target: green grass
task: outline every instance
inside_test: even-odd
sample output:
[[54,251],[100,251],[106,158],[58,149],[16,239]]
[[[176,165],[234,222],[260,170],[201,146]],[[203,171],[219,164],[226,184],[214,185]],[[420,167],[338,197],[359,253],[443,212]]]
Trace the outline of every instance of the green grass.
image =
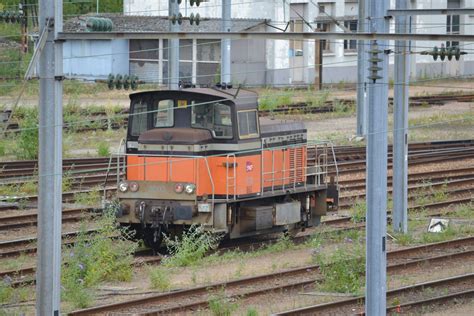
[[97,148],[98,156],[103,157],[109,157],[110,155],[110,147],[108,143],[104,142],[100,142],[97,146]]
[[365,263],[365,251],[363,247],[357,244],[350,247],[340,247],[330,254],[319,253],[315,255],[314,260],[319,266],[320,271],[324,278],[324,280],[318,285],[322,290],[330,292],[345,293],[351,293],[355,295],[361,294],[364,283]]
[[148,274],[150,278],[150,283],[152,288],[157,289],[161,291],[167,291],[171,288],[171,284],[169,275],[168,271],[163,270],[161,267],[150,267],[148,270]]
[[238,308],[238,304],[234,302],[232,302],[226,297],[224,292],[222,290],[222,292],[215,295],[212,295],[209,301],[209,309],[212,315],[217,316],[229,316],[233,314]]
[[91,305],[95,296],[94,291],[97,286],[103,282],[116,281],[131,281],[133,270],[133,254],[137,247],[137,243],[130,241],[130,232],[117,226],[114,215],[112,210],[106,210],[102,216],[96,222],[99,231],[92,233],[87,233],[87,224],[82,222],[80,230],[75,243],[64,247],[63,252],[63,263],[61,277],[62,293],[62,299],[68,303],[73,308],[83,308]]
[[79,192],[74,194],[74,200],[76,204],[87,206],[96,206],[100,205],[102,197],[102,192],[101,188],[97,187],[90,190],[92,191],[86,192]]
[[221,236],[212,233],[205,230],[203,226],[193,225],[183,233],[181,237],[176,237],[173,239],[165,237],[165,243],[171,256],[164,259],[164,264],[171,267],[188,266],[194,265],[201,261],[204,258],[205,254],[211,250],[216,248],[221,238]]

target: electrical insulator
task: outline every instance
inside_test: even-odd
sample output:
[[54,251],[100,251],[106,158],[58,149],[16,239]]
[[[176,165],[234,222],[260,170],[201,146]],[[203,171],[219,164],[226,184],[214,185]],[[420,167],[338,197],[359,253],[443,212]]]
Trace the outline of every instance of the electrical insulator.
[[440,58],[443,62],[445,60],[446,54],[446,50],[443,44],[440,49],[439,56],[440,54]]
[[190,24],[193,25],[195,23],[197,25],[201,24],[200,23],[200,15],[198,12],[195,16],[192,12],[189,18]]
[[375,40],[373,41],[372,42],[371,49],[369,52],[370,56],[369,61],[370,62],[369,73],[368,79],[372,80],[374,84],[375,83],[377,79],[383,79],[381,78],[383,77],[379,76],[379,71],[383,70],[382,69],[381,67],[378,67],[378,63],[383,61],[379,56],[380,53],[383,53],[383,51],[378,49],[378,45],[376,40]]
[[123,87],[126,91],[127,90],[130,88],[130,77],[128,75],[124,75],[123,80]]
[[107,18],[89,17],[91,18],[87,18],[86,22],[86,26],[88,31],[99,32],[108,32],[112,31],[113,27],[113,23],[111,19]]
[[107,85],[110,90],[113,90],[114,88],[114,76],[113,74],[109,74],[107,81]]
[[121,89],[123,84],[122,79],[122,74],[121,76],[120,74],[115,77],[115,88],[119,90]]
[[132,90],[136,90],[138,87],[139,81],[137,76],[136,75],[132,75],[131,78],[131,88]]
[[433,50],[433,59],[436,61],[437,60],[439,51],[437,46],[435,46]]

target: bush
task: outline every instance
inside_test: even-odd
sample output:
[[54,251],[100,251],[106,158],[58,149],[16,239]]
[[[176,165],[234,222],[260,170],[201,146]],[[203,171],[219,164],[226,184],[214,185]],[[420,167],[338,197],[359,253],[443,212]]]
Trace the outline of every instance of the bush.
[[188,231],[184,232],[180,239],[177,237],[173,240],[169,238],[165,237],[165,243],[171,256],[167,258],[165,258],[164,263],[169,266],[188,266],[194,264],[204,257],[205,254],[210,250],[216,248],[221,237],[210,232],[204,230],[203,226],[192,225]]
[[149,269],[149,273],[151,285],[152,288],[157,289],[162,291],[166,291],[170,289],[171,287],[170,279],[166,271],[158,267],[154,267]]
[[131,233],[125,229],[118,227],[112,210],[106,210],[97,223],[98,231],[88,234],[86,225],[82,224],[75,243],[71,246],[64,247],[62,274],[62,295],[64,300],[70,303],[76,308],[83,308],[90,305],[94,296],[93,290],[100,282],[107,281],[129,281],[132,276],[133,255],[137,247],[137,243],[130,241]]
[[219,295],[211,297],[209,301],[209,308],[213,316],[230,316],[238,307],[239,306],[235,303],[230,302],[225,296],[224,293],[220,293]]
[[101,157],[106,157],[110,156],[110,151],[108,143],[104,142],[100,142],[97,147],[98,151],[98,155]]
[[36,109],[25,109],[23,120],[19,123],[20,129],[20,133],[18,141],[18,145],[19,149],[17,155],[19,159],[37,159],[38,155],[39,147],[39,140],[38,113]]
[[315,256],[315,260],[319,267],[321,274],[325,277],[321,287],[325,290],[331,292],[361,294],[359,293],[364,283],[365,261],[365,250],[359,245],[358,245],[350,249],[346,248],[339,248],[333,253],[327,257],[324,257],[322,253]]

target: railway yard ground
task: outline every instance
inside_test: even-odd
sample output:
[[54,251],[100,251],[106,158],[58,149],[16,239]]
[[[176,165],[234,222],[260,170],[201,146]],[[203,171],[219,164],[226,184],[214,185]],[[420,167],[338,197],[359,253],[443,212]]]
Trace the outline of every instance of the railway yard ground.
[[[215,237],[204,233],[198,238],[193,235],[162,255],[154,255],[142,245],[123,238],[109,217],[98,212],[104,183],[113,195],[116,173],[105,180],[109,154],[114,152],[125,132],[120,124],[111,128],[111,119],[127,107],[129,100],[125,92],[110,92],[100,86],[93,95],[85,88],[66,87],[65,102],[70,109],[70,121],[82,117],[73,111],[95,107],[109,125],[65,130],[65,169],[63,225],[63,311],[75,315],[116,313],[122,315],[193,314],[200,315],[300,315],[357,314],[363,311],[365,238],[365,158],[364,141],[355,137],[355,115],[353,105],[346,105],[336,100],[355,99],[355,90],[341,86],[325,91],[259,89],[261,101],[273,94],[272,103],[264,100],[265,120],[301,120],[305,122],[310,140],[327,139],[334,141],[339,169],[340,209],[323,217],[321,226],[309,228],[295,236],[271,235],[234,242],[224,241],[216,248],[206,246],[217,244]],[[388,283],[387,304],[389,314],[452,315],[471,315],[474,308],[474,96],[465,100],[445,97],[474,94],[472,81],[449,81],[438,80],[418,84],[409,88],[412,98],[434,96],[410,107],[410,117],[409,194],[409,232],[405,235],[393,233],[390,221],[391,199],[388,203]],[[19,146],[38,136],[18,133],[12,130],[0,142],[0,315],[34,315],[34,281],[36,241],[36,166],[34,162],[16,162],[19,153],[28,154]],[[320,113],[305,112],[301,109],[278,111],[281,107],[302,102],[308,104],[330,105],[333,109]],[[439,233],[426,232],[432,218],[449,219],[449,227]],[[36,104],[33,88],[19,108],[33,108]],[[1,96],[0,103],[7,110],[14,102],[14,97]],[[28,115],[21,114],[18,120],[20,129],[28,120]],[[391,170],[389,170],[389,194],[391,190]]]

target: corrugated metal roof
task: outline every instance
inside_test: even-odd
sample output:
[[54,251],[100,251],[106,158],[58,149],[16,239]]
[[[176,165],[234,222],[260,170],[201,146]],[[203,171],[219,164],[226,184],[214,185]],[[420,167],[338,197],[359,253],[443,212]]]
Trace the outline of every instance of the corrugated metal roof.
[[[102,14],[100,15],[85,15],[80,17],[76,17],[68,20],[64,23],[64,32],[86,32],[86,28],[85,24],[87,17],[103,17],[110,18],[114,24],[112,32],[165,32],[169,30],[169,22],[167,16],[134,16],[114,14]],[[221,31],[221,19],[210,18],[212,19],[201,21],[200,26],[190,25],[189,20],[183,21],[180,27],[182,32],[216,32]],[[265,19],[232,19],[232,32],[239,32],[248,30],[264,23]]]

